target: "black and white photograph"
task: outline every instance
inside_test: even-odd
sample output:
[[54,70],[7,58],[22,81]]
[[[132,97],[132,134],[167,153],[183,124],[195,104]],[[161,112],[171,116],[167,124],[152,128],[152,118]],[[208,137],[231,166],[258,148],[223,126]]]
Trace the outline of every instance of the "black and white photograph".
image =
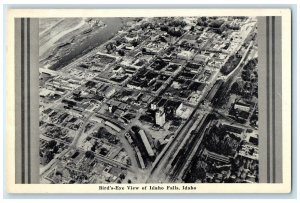
[[14,138],[7,141],[14,156],[7,161],[12,169],[9,173],[11,191],[26,191],[26,187],[32,187],[31,192],[59,192],[116,193],[120,192],[139,193],[145,192],[156,193],[203,193],[208,191],[223,192],[236,192],[240,190],[259,193],[269,191],[289,192],[291,185],[291,142],[290,98],[291,94],[289,57],[291,53],[286,48],[290,46],[290,11],[286,9],[268,9],[257,12],[253,9],[235,11],[223,9],[165,10],[130,9],[118,10],[28,10],[23,14],[19,11],[11,12],[11,30],[14,34],[10,38],[13,42],[10,53],[14,73],[8,77],[15,89],[13,101],[10,105],[13,110]]
[[257,22],[255,17],[204,17],[107,18],[51,18],[39,19],[39,89],[40,101],[39,105],[40,119],[40,176],[42,183],[75,183],[170,183],[174,182],[195,183],[259,183],[258,128],[258,83]]

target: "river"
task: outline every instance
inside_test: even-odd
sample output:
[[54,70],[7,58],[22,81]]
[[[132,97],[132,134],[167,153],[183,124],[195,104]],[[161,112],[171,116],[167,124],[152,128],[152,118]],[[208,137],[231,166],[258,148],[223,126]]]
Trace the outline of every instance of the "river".
[[[78,29],[71,28],[62,33],[66,36],[58,36],[62,42],[67,40],[73,37],[75,39],[69,47],[64,47],[59,49],[55,46],[49,54],[49,58],[45,57],[47,61],[42,61],[44,62],[52,64],[51,69],[58,69],[68,64],[73,61],[77,58],[85,54],[93,49],[98,46],[99,46],[115,36],[122,28],[129,19],[127,18],[121,18],[115,17],[117,18],[105,18],[99,19],[104,22],[106,26],[92,31],[92,32],[86,34],[82,34],[82,28],[80,31],[80,27],[82,27],[82,23],[75,27]],[[50,40],[49,44],[53,43],[53,40]]]

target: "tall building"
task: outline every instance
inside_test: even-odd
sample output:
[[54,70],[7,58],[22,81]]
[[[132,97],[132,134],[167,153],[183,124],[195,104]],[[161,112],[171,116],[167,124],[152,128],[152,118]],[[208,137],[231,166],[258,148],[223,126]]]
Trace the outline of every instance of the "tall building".
[[157,108],[157,107],[156,103],[151,103],[151,108],[150,106],[151,110],[156,110]]
[[157,112],[156,110],[155,119],[156,124],[162,127],[165,123],[165,114],[163,108],[159,108]]

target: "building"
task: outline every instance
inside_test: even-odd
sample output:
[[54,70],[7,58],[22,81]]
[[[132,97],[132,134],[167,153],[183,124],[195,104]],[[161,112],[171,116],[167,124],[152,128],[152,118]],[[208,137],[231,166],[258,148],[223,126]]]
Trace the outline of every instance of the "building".
[[242,128],[238,127],[231,124],[230,125],[224,124],[222,124],[222,126],[226,131],[227,132],[228,132],[235,135],[240,137],[244,135],[244,131],[246,131]]
[[237,102],[234,104],[234,109],[237,110],[242,111],[249,112],[251,108],[250,105],[243,102],[239,102],[241,101]]
[[138,40],[139,37],[138,34],[134,33],[130,33],[124,37],[127,42],[134,42],[132,41]]
[[163,108],[159,108],[159,110],[157,110],[155,116],[155,120],[156,124],[162,127],[165,123],[165,114]]
[[223,155],[208,151],[207,149],[203,149],[205,150],[203,151],[202,156],[206,158],[206,160],[209,159],[220,162],[225,164],[229,164],[230,162],[230,161],[229,157]]
[[104,123],[107,127],[108,126],[119,133],[119,131],[120,133],[122,129],[116,125],[108,121],[104,121],[106,122]]
[[135,149],[137,157],[138,157],[138,160],[140,164],[140,167],[143,169],[145,169],[145,165],[142,157],[140,151],[137,147],[133,148]]
[[150,105],[151,110],[156,110],[157,108],[157,107],[156,103],[151,103],[151,107]]
[[109,87],[105,90],[104,94],[106,98],[110,98],[116,91],[117,90],[113,87]]
[[183,103],[181,103],[178,108],[177,108],[175,113],[176,117],[179,117],[183,119],[187,119],[190,115],[191,113],[191,109],[183,105]]
[[46,98],[47,97],[50,95],[54,95],[55,92],[51,90],[44,88],[42,88],[40,92],[40,97]]
[[247,135],[247,136],[245,140],[250,143],[256,146],[257,146],[259,141],[258,136],[259,135],[254,133],[250,133],[248,134]]
[[135,84],[127,84],[127,87],[131,89],[135,89],[139,90],[143,89],[141,87]]
[[146,44],[144,48],[145,48],[146,53],[151,54],[156,54],[163,50],[164,49],[168,46],[167,43],[157,43],[152,42],[148,43],[147,46]]
[[209,59],[210,58],[204,55],[198,54],[194,57],[194,59],[192,60],[196,61],[196,62],[201,64],[201,66],[205,66],[207,63]]
[[118,67],[113,68],[113,73],[123,73],[124,71],[124,69],[120,66],[116,66]]
[[142,140],[147,152],[150,157],[153,157],[154,155],[154,153],[147,137],[144,131],[145,130],[139,130],[139,132],[138,132]]
[[188,60],[190,60],[193,55],[193,53],[189,51],[183,51],[179,53],[178,53],[177,57],[181,59]]
[[113,113],[113,106],[108,106],[109,113]]
[[242,149],[238,152],[238,155],[244,157],[254,160],[258,160],[259,156],[258,151],[258,147],[246,144],[247,145],[242,145]]

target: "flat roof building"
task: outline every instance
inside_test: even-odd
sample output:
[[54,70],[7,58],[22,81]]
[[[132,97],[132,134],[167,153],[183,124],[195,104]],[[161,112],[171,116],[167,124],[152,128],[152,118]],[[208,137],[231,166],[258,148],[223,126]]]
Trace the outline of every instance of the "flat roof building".
[[146,149],[148,154],[150,157],[154,156],[154,153],[151,146],[150,145],[149,141],[144,131],[145,130],[140,129],[142,130],[138,130],[140,131],[138,132],[141,138]]

